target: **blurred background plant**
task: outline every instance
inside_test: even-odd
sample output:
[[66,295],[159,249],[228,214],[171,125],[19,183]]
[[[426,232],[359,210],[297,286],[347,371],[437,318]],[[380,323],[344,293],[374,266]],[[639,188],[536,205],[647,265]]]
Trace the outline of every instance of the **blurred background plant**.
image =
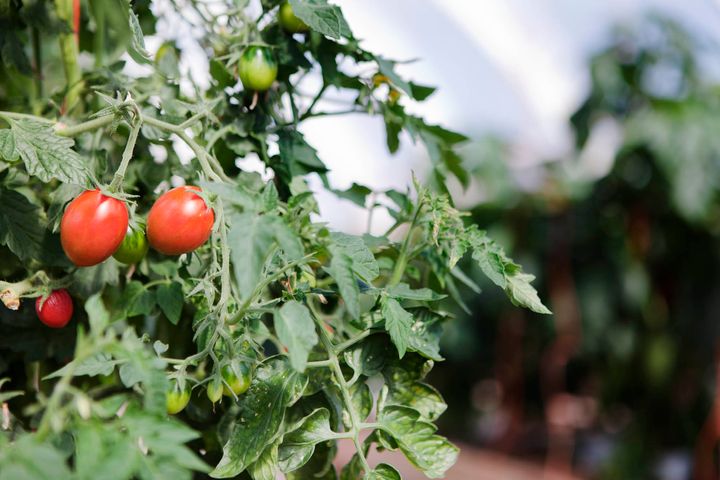
[[713,406],[717,368],[719,299],[720,169],[720,89],[699,68],[697,39],[671,20],[656,16],[635,27],[617,29],[609,47],[594,56],[589,66],[592,80],[591,92],[570,119],[576,141],[575,152],[566,159],[541,166],[536,188],[521,189],[507,163],[511,147],[494,137],[474,147],[475,175],[484,198],[473,210],[474,221],[489,228],[537,276],[540,295],[548,299],[555,316],[547,318],[512,309],[488,288],[480,298],[468,295],[468,312],[458,312],[458,322],[451,323],[444,347],[449,361],[440,364],[432,379],[452,405],[443,425],[447,433],[514,455],[543,461],[551,470],[564,470],[595,478],[691,478],[718,478],[715,454],[719,433]]

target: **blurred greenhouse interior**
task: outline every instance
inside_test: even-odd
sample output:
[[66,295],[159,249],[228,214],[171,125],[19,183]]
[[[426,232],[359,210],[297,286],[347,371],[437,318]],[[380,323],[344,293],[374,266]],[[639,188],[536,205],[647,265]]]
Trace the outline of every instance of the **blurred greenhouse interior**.
[[[424,104],[408,106],[430,119],[471,136],[462,158],[473,172],[466,185],[452,184],[454,200],[483,228],[488,229],[525,268],[537,276],[536,285],[555,315],[544,317],[514,308],[500,291],[486,287],[479,296],[467,288],[459,290],[466,308],[453,307],[443,350],[446,358],[432,373],[430,380],[445,396],[450,408],[440,420],[441,431],[463,446],[460,461],[446,478],[511,479],[554,478],[651,479],[669,480],[718,478],[717,442],[720,437],[720,397],[716,391],[720,370],[720,39],[720,2],[708,0],[489,0],[478,2],[467,0],[337,0],[364,46],[392,58],[408,60],[398,70],[438,87],[438,92]],[[382,205],[384,189],[407,189],[413,171],[422,179],[430,164],[426,151],[406,139],[393,157],[386,152],[384,127],[380,119],[317,117],[303,131],[328,165],[332,187],[346,189],[356,182],[377,191],[376,201]],[[391,220],[380,206],[369,219],[366,210],[329,193],[320,195],[321,219],[338,229],[354,233],[385,231]],[[190,44],[184,59],[186,67],[194,61]],[[244,168],[256,168],[254,161],[245,159]],[[405,478],[423,478],[408,469]],[[307,78],[308,92],[318,79]],[[311,179],[318,190],[323,188],[319,179]]]

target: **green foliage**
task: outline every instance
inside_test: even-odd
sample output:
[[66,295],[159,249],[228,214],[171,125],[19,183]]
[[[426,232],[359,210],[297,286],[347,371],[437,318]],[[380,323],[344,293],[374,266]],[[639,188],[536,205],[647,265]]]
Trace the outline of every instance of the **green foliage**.
[[[0,478],[192,478],[195,472],[225,479],[247,473],[256,479],[338,478],[333,464],[339,439],[351,439],[357,451],[340,478],[400,479],[393,466],[367,464],[370,446],[400,450],[427,476],[439,479],[455,460],[458,450],[435,432],[434,422],[447,407],[437,391],[422,380],[435,361],[441,361],[439,342],[453,297],[453,278],[465,278],[456,265],[468,250],[514,303],[548,314],[522,270],[453,207],[444,183],[448,174],[467,184],[468,176],[455,149],[467,137],[406,113],[404,103],[425,100],[435,89],[403,79],[395,71],[395,63],[360,48],[339,8],[323,0],[290,0],[293,11],[311,30],[290,36],[277,25],[277,1],[264,1],[262,18],[249,18],[245,2],[229,1],[210,12],[201,1],[182,7],[196,9],[203,47],[214,50],[207,89],[180,74],[176,46],[166,42],[152,59],[142,36],[153,32],[156,19],[145,1],[101,0],[83,12],[79,46],[70,33],[71,13],[57,9],[58,28],[41,28],[40,17],[23,20],[30,36],[15,27],[1,33],[0,93],[0,229],[0,298],[11,308],[57,288],[69,288],[75,303],[74,319],[65,330],[50,332],[38,323],[28,301],[0,313],[0,375],[9,378],[8,391],[0,394],[13,414],[11,427],[0,432]],[[317,173],[327,184],[327,167],[299,129],[308,118],[345,113],[376,115],[385,121],[390,152],[397,151],[402,130],[427,147],[434,165],[429,188],[416,184],[412,193],[383,192],[395,205],[388,208],[396,223],[381,237],[333,232],[313,219],[318,209],[304,176]],[[85,188],[96,188],[128,204],[131,227],[139,232],[157,195],[168,188],[171,180],[202,187],[200,195],[215,213],[212,237],[196,251],[169,258],[151,250],[132,266],[111,259],[90,268],[75,268],[63,256],[57,232],[65,205]],[[265,93],[239,89],[237,67],[248,45],[267,45],[278,61],[277,79]],[[188,406],[168,419],[165,402],[169,386],[192,393]],[[321,111],[327,90],[342,90],[354,97],[342,111]],[[355,183],[348,191],[329,190],[362,206],[378,193]],[[238,169],[236,159],[256,154],[273,180]],[[296,91],[298,73],[322,77],[322,87],[311,97]],[[124,52],[150,72],[136,79],[122,74]],[[194,154],[190,164],[181,162],[173,144],[182,141]],[[350,76],[338,67],[347,64],[370,66],[372,72]],[[23,16],[33,2],[11,2],[10,16]],[[42,47],[30,69],[24,53]],[[23,45],[14,55],[5,55],[7,45]],[[193,86],[190,97],[179,88],[181,81]],[[95,61],[78,63],[78,50]],[[373,390],[371,376],[384,385]],[[39,391],[30,388],[40,375]]]

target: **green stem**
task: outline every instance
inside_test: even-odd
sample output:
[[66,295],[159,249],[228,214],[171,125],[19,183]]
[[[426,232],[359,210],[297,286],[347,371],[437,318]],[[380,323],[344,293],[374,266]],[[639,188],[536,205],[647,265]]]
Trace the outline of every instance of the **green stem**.
[[65,71],[67,91],[64,104],[64,112],[68,112],[72,110],[79,100],[80,94],[84,87],[84,83],[82,79],[82,74],[78,62],[78,47],[73,30],[73,4],[72,0],[55,0],[56,9],[58,18],[64,21],[68,27],[67,32],[59,34],[59,39],[61,54]]
[[266,287],[283,276],[285,272],[305,263],[315,254],[311,252],[311,254],[289,263],[268,277],[263,281],[257,285],[249,297],[244,302],[233,320],[229,323],[233,324],[239,321],[251,306],[256,297],[259,296]]
[[344,351],[358,342],[373,334],[374,332],[370,330],[366,330],[356,336],[334,346],[334,348],[336,353],[338,354]]
[[133,153],[134,149],[142,124],[142,117],[138,116],[131,128],[127,143],[123,152],[120,165],[115,173],[112,181],[109,187],[110,192],[116,192],[122,184],[128,166]]
[[57,135],[67,137],[73,137],[89,131],[100,129],[112,123],[115,119],[115,115],[105,115],[76,125],[57,128],[55,132]]
[[[221,201],[217,203],[216,210],[218,212],[219,222],[218,228],[220,232],[221,252],[222,257],[221,262],[221,291],[220,298],[218,305],[223,309],[223,313],[227,314],[227,304],[231,294],[230,271],[230,253],[227,238],[226,227],[222,202]],[[221,320],[225,321],[225,315],[222,315]]]
[[327,352],[329,365],[338,383],[345,406],[349,414],[351,427],[346,433],[353,441],[359,458],[366,473],[372,471],[363,450],[363,446],[359,436],[361,429],[361,421],[354,407],[349,391],[349,386],[344,378],[336,352],[336,347],[334,347],[325,326],[317,316],[313,314],[313,318],[320,333],[320,339]]
[[64,373],[60,380],[55,386],[45,409],[37,430],[37,439],[41,441],[46,438],[50,432],[51,422],[51,416],[58,408],[63,395],[70,385],[76,369],[84,360],[105,348],[107,341],[101,342],[89,349],[85,349],[81,338],[79,337],[73,361],[68,364]]
[[43,90],[43,76],[42,53],[40,34],[38,27],[32,27],[32,45],[34,65],[34,72],[35,92],[36,98],[33,107],[33,113],[37,114],[41,113],[41,103],[44,95]]
[[396,286],[401,280],[407,266],[408,258],[408,251],[412,235],[423,206],[422,201],[419,201],[409,228],[404,239],[390,279],[388,283],[388,287]]
[[301,115],[299,120],[301,121],[309,117],[312,113],[313,109],[321,98],[327,88],[327,84],[324,84],[315,96],[308,107],[305,112]]
[[224,173],[220,175],[213,170],[208,160],[208,156],[206,151],[182,129],[178,126],[152,117],[145,117],[144,120],[147,124],[175,134],[183,140],[194,152],[203,171],[207,177],[215,181],[220,182],[226,181],[227,182],[232,181]]

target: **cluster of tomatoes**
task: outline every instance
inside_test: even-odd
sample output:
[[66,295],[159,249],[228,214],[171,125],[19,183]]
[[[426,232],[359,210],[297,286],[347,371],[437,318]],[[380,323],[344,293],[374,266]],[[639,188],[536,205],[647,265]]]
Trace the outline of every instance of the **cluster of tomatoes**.
[[[142,260],[150,246],[164,255],[178,255],[193,251],[208,240],[214,223],[214,212],[197,193],[200,189],[194,186],[181,186],[168,191],[155,202],[148,215],[146,232],[139,228],[129,228],[129,216],[127,207],[123,201],[104,194],[98,189],[85,191],[73,200],[65,210],[60,224],[61,243],[65,254],[78,267],[95,266],[112,256],[121,263],[132,265]],[[238,74],[245,89],[263,92],[270,88],[277,77],[278,65],[271,48],[265,45],[250,45],[242,53],[238,66]],[[224,396],[235,397],[244,393],[250,386],[252,374],[249,364],[244,362],[233,362],[222,367],[219,376],[207,383],[206,394],[213,405]],[[50,327],[61,328],[69,322],[73,313],[72,298],[65,289],[57,289],[45,297],[37,297],[36,312],[41,322]],[[191,393],[188,383],[183,380],[171,379],[171,384],[166,396],[168,414],[177,414],[189,404]],[[308,26],[295,15],[290,4],[286,1],[279,6],[278,22],[290,34],[308,32]]]
[[[161,253],[168,255],[177,255],[193,251],[208,240],[214,223],[214,212],[198,194],[201,188],[193,186],[181,186],[168,191],[158,199],[150,210],[147,223],[147,238],[142,229],[130,229],[128,210],[123,201],[106,195],[97,189],[84,191],[70,203],[63,214],[60,227],[61,244],[65,253],[74,264],[80,267],[97,265],[112,256],[124,264],[134,264],[142,260],[150,246]],[[60,328],[66,325],[72,317],[73,307],[71,297],[65,289],[57,289],[45,298],[39,297],[36,302],[36,311],[39,318],[46,325],[55,328]]]

